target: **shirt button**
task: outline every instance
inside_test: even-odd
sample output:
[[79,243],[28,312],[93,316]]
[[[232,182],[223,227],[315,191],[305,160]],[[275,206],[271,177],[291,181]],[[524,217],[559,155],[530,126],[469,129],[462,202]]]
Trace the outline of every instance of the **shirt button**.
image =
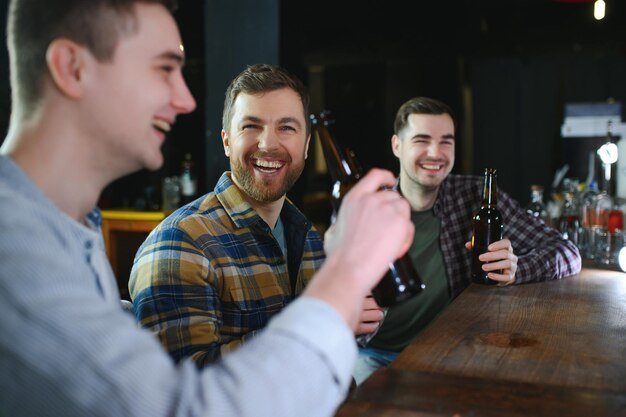
[[92,249],[93,245],[93,242],[91,241],[86,241],[85,244],[85,248],[88,250]]

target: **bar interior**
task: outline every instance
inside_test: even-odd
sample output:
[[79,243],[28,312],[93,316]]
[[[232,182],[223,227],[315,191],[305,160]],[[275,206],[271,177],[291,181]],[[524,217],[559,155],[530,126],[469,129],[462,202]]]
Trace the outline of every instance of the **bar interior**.
[[[213,0],[182,0],[175,14],[186,48],[185,78],[198,104],[195,112],[180,117],[163,146],[164,165],[156,171],[143,170],[108,185],[99,199],[105,247],[123,300],[132,301],[128,283],[136,252],[151,231],[176,209],[212,191],[223,172],[231,169],[220,138],[225,89],[233,78],[248,65],[258,63],[277,64],[301,78],[311,95],[311,114],[332,113],[332,132],[364,172],[375,166],[400,174],[399,162],[391,145],[397,108],[413,97],[435,97],[455,110],[455,161],[450,174],[481,176],[486,167],[497,169],[497,186],[520,205],[524,213],[538,219],[578,249],[583,269],[573,276],[503,286],[470,284],[456,295],[446,292],[449,303],[391,362],[351,389],[336,416],[626,416],[626,2],[615,0],[482,0],[457,2],[345,1],[248,0],[231,2]],[[286,195],[322,234],[331,226],[334,179],[315,129],[303,173]],[[5,47],[0,52],[0,130],[5,137],[11,111],[8,55]],[[7,15],[3,4],[0,19],[4,26]],[[505,240],[509,219],[503,216]]]

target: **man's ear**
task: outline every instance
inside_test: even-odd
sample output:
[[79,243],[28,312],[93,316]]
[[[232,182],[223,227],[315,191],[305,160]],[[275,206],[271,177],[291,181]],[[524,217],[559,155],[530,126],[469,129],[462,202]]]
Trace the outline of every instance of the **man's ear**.
[[397,158],[400,158],[400,153],[399,149],[400,145],[400,138],[395,134],[394,134],[391,139],[391,144],[392,150],[394,154]]
[[228,157],[230,156],[230,152],[229,141],[227,133],[222,129],[221,134],[224,150],[225,155]]
[[84,85],[83,81],[86,61],[88,52],[85,48],[70,40],[65,38],[60,38],[55,40],[49,45],[46,55],[46,59],[49,71],[54,84],[61,93],[71,98],[79,98],[83,95]]

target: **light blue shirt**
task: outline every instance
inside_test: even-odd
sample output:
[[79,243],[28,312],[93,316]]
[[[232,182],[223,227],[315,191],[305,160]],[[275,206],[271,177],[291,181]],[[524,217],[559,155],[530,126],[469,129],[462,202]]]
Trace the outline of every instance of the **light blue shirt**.
[[176,366],[149,332],[139,329],[131,316],[121,310],[116,283],[104,253],[100,232],[75,221],[58,209],[32,182],[12,160],[0,154],[0,335],[0,416],[125,416],[331,416],[345,397],[356,355],[353,333],[327,303],[301,296],[275,318],[258,336],[217,363],[200,372],[189,360]]

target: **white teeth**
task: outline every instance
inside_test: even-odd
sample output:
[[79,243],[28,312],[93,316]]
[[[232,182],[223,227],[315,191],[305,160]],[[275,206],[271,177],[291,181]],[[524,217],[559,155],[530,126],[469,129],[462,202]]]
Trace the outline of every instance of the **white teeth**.
[[441,165],[437,165],[421,164],[421,165],[424,169],[433,170],[438,170],[442,167]]
[[264,168],[271,168],[276,169],[281,168],[283,164],[281,162],[277,161],[256,160],[255,163],[256,166]]
[[154,127],[164,132],[170,132],[171,128],[170,124],[160,119],[153,119],[152,124]]

